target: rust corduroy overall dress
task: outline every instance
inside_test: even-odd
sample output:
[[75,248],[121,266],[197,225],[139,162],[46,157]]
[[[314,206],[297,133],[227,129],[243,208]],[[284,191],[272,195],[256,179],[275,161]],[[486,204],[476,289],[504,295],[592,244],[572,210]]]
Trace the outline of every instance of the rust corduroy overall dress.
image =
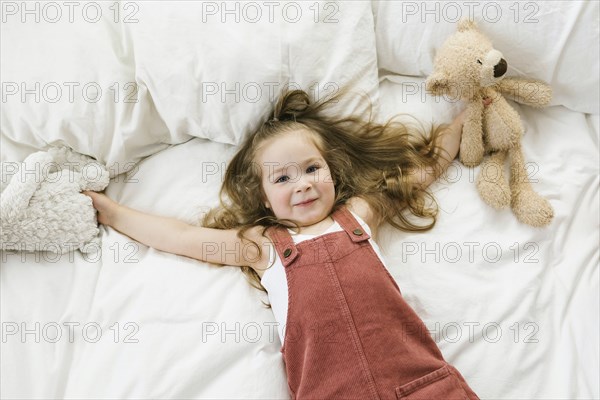
[[268,229],[269,234],[285,269],[288,285],[288,310],[284,343],[282,350],[291,394],[294,399],[411,399],[434,400],[453,399],[470,400],[478,398],[458,371],[446,362],[422,321],[403,299],[396,283],[379,259],[368,241],[370,237],[346,207],[342,206],[331,215],[344,230],[329,233],[295,244],[287,230],[281,227]]

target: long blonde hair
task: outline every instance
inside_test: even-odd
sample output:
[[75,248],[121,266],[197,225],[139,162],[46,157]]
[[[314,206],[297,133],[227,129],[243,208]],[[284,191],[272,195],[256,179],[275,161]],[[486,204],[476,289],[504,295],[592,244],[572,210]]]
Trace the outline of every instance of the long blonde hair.
[[[332,212],[357,195],[366,201],[375,213],[377,227],[384,221],[403,231],[427,231],[435,225],[438,209],[434,197],[415,180],[415,172],[429,168],[435,170],[439,158],[443,156],[437,144],[440,129],[433,129],[427,137],[422,130],[391,120],[382,125],[372,120],[369,106],[369,117],[365,119],[355,115],[339,118],[328,116],[326,109],[339,101],[339,95],[311,103],[307,93],[299,89],[282,93],[269,119],[255,132],[246,138],[228,165],[220,193],[220,206],[212,209],[203,217],[202,225],[211,228],[228,229],[239,228],[238,237],[247,239],[254,243],[261,255],[261,247],[243,234],[254,226],[263,226],[262,234],[271,226],[285,226],[296,225],[291,221],[277,219],[270,209],[265,207],[261,171],[256,162],[256,154],[266,140],[300,129],[316,134],[318,139],[315,144],[329,166],[335,186],[335,199]],[[241,268],[252,286],[266,292],[255,269],[246,266]],[[415,224],[408,213],[429,221],[422,225]],[[428,206],[428,198],[433,205]]]

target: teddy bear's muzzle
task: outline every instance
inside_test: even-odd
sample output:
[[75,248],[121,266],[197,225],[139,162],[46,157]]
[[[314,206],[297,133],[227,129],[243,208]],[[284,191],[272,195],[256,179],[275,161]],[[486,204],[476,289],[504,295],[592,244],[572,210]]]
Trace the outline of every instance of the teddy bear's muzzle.
[[502,76],[506,73],[507,69],[507,62],[502,57],[499,62],[499,63],[494,66],[494,77],[497,78]]

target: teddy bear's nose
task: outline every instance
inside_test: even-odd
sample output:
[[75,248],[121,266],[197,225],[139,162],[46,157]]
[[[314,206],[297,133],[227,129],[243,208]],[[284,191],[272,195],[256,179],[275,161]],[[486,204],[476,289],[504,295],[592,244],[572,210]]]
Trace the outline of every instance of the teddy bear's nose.
[[507,69],[507,62],[502,58],[499,63],[494,66],[494,76],[495,78],[503,76],[506,73]]

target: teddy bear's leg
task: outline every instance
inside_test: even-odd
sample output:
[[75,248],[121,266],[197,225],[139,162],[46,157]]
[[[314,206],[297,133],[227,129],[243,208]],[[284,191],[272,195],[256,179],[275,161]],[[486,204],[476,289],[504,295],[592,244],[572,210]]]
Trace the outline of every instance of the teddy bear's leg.
[[511,194],[507,180],[504,175],[504,167],[507,151],[498,151],[491,154],[482,164],[476,184],[477,189],[481,197],[485,203],[497,209],[501,209],[506,207],[510,204]]
[[548,201],[535,192],[533,190],[529,181],[522,152],[521,147],[517,146],[510,151],[511,161],[511,166],[510,187],[512,192],[511,207],[518,220],[526,224],[536,227],[541,227],[550,223],[554,215],[553,209]]

